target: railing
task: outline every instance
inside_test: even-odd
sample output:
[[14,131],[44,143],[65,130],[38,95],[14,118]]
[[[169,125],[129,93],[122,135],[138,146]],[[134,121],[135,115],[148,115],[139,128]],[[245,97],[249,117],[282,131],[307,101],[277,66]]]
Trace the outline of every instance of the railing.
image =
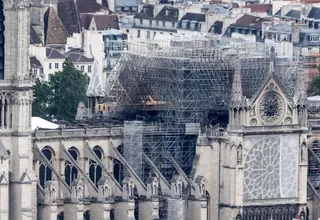
[[123,133],[123,128],[121,127],[114,127],[112,128],[102,128],[82,129],[75,129],[45,130],[39,130],[34,132],[34,136],[36,139],[55,138],[76,137],[88,137],[109,136],[121,136]]
[[[248,132],[255,132],[266,131],[283,130],[295,130],[304,129],[304,126],[302,125],[282,125],[264,126],[243,126],[229,125],[228,129],[231,130],[240,130]],[[308,126],[305,126],[305,130],[307,127]]]
[[27,85],[29,86],[34,84],[34,80],[30,79],[24,80],[8,79],[3,79],[5,80],[0,80],[0,85],[5,85],[9,86],[13,85],[18,86],[23,86]]

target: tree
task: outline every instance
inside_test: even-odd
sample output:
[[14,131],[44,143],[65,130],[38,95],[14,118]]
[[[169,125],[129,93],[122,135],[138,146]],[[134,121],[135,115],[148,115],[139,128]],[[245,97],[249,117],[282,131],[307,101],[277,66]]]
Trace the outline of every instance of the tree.
[[309,86],[308,93],[308,95],[312,96],[315,95],[320,95],[320,77],[318,76],[319,77],[315,77],[311,82]]
[[48,117],[48,105],[49,97],[51,93],[48,83],[37,78],[36,80],[36,84],[34,90],[34,100],[33,104],[32,109],[33,116],[36,116],[44,118]]
[[33,108],[33,116],[46,117],[53,115],[58,119],[74,120],[77,111],[77,107],[80,101],[84,101],[87,99],[86,94],[87,87],[89,82],[89,78],[86,74],[79,70],[75,68],[72,62],[67,58],[63,64],[63,70],[56,73],[51,76],[50,82],[44,82],[37,80],[34,93],[35,99],[35,104]]

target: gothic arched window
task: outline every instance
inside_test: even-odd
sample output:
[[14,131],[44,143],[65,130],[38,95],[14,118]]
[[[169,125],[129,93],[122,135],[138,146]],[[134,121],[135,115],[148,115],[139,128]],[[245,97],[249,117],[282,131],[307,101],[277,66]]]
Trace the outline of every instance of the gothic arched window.
[[115,220],[115,213],[114,209],[111,209],[110,212],[110,220]]
[[57,220],[64,220],[64,212],[63,211],[61,212],[57,215]]
[[[89,159],[89,175],[92,182],[96,184],[96,186],[102,175],[102,168],[96,161]],[[102,149],[98,146],[97,146],[93,148],[93,150],[96,155],[99,159],[101,161],[102,161],[103,155]]]
[[113,173],[115,178],[118,182],[118,183],[122,185],[123,175],[123,166],[121,162],[119,160],[115,159],[114,160],[114,173]]
[[88,210],[84,212],[83,216],[83,220],[90,220],[90,210]]
[[0,4],[0,79],[4,79],[4,45],[5,45],[4,30],[5,30],[4,21],[5,20],[3,10],[3,1],[1,1]]
[[[77,169],[71,162],[67,161],[65,161],[65,179],[66,183],[70,186],[73,180],[77,178],[78,174],[78,170]],[[78,162],[78,159],[79,155],[77,149],[75,147],[71,147],[68,151],[70,155],[71,155],[74,160],[74,161]]]
[[[52,171],[48,166],[48,165],[44,163],[40,163],[39,170],[40,185],[43,187],[47,181],[51,181],[52,179]],[[47,146],[43,148],[41,152],[51,164],[53,164],[53,160],[54,156],[53,150],[48,146]]]

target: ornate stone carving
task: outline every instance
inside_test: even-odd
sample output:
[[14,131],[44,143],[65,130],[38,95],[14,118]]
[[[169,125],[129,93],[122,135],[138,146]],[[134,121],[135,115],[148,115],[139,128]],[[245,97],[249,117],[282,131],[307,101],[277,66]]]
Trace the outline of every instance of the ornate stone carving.
[[288,125],[292,124],[292,119],[289,117],[287,117],[284,122],[287,126]]
[[250,120],[250,125],[252,126],[256,126],[257,124],[257,120],[253,118],[253,119]]
[[301,154],[301,163],[303,163],[307,162],[307,157],[308,159],[307,154],[307,146],[304,140],[303,143],[301,145],[301,150],[300,148]]
[[56,203],[58,193],[57,190],[58,190],[57,186],[57,182],[55,181],[50,181],[46,182],[46,183],[44,187],[45,189],[45,202],[48,203]]
[[237,148],[237,163],[238,165],[242,165],[242,149],[243,149],[241,144],[239,144],[239,146]]
[[77,203],[81,203],[83,201],[84,193],[84,183],[82,179],[74,179],[74,180],[71,185],[71,201]]
[[270,124],[275,124],[279,123],[282,118],[285,111],[285,103],[283,99],[278,93],[271,91],[272,92],[268,92],[262,96],[259,102],[258,110],[258,114],[263,123]]
[[263,137],[251,145],[244,147],[245,151],[244,172],[244,196],[245,200],[267,200],[279,198],[295,198],[297,195],[297,180],[296,176],[297,166],[296,154],[298,153],[296,149],[296,139],[292,136],[288,136],[284,139],[278,136],[271,136],[269,137]]
[[158,195],[159,182],[158,179],[155,174],[152,174],[148,177],[147,182],[147,196],[149,199],[152,198],[156,198]]
[[105,176],[101,178],[98,183],[98,201],[102,202],[109,201],[111,199],[112,195],[112,189],[109,180],[109,179]]

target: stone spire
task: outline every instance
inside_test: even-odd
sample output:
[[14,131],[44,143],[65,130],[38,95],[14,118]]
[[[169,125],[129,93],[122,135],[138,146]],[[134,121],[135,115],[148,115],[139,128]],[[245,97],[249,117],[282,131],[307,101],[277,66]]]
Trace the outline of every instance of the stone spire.
[[269,71],[269,75],[271,75],[275,73],[274,69],[275,65],[275,48],[273,47],[271,47],[270,54],[270,58]]
[[235,69],[232,86],[231,90],[231,94],[230,107],[240,107],[243,103],[242,85],[241,80],[241,65],[240,61],[238,61],[235,67]]
[[294,100],[295,104],[300,105],[305,105],[306,103],[307,98],[306,91],[306,85],[304,77],[303,58],[303,57],[300,53],[299,59],[297,72],[297,76],[295,88]]

